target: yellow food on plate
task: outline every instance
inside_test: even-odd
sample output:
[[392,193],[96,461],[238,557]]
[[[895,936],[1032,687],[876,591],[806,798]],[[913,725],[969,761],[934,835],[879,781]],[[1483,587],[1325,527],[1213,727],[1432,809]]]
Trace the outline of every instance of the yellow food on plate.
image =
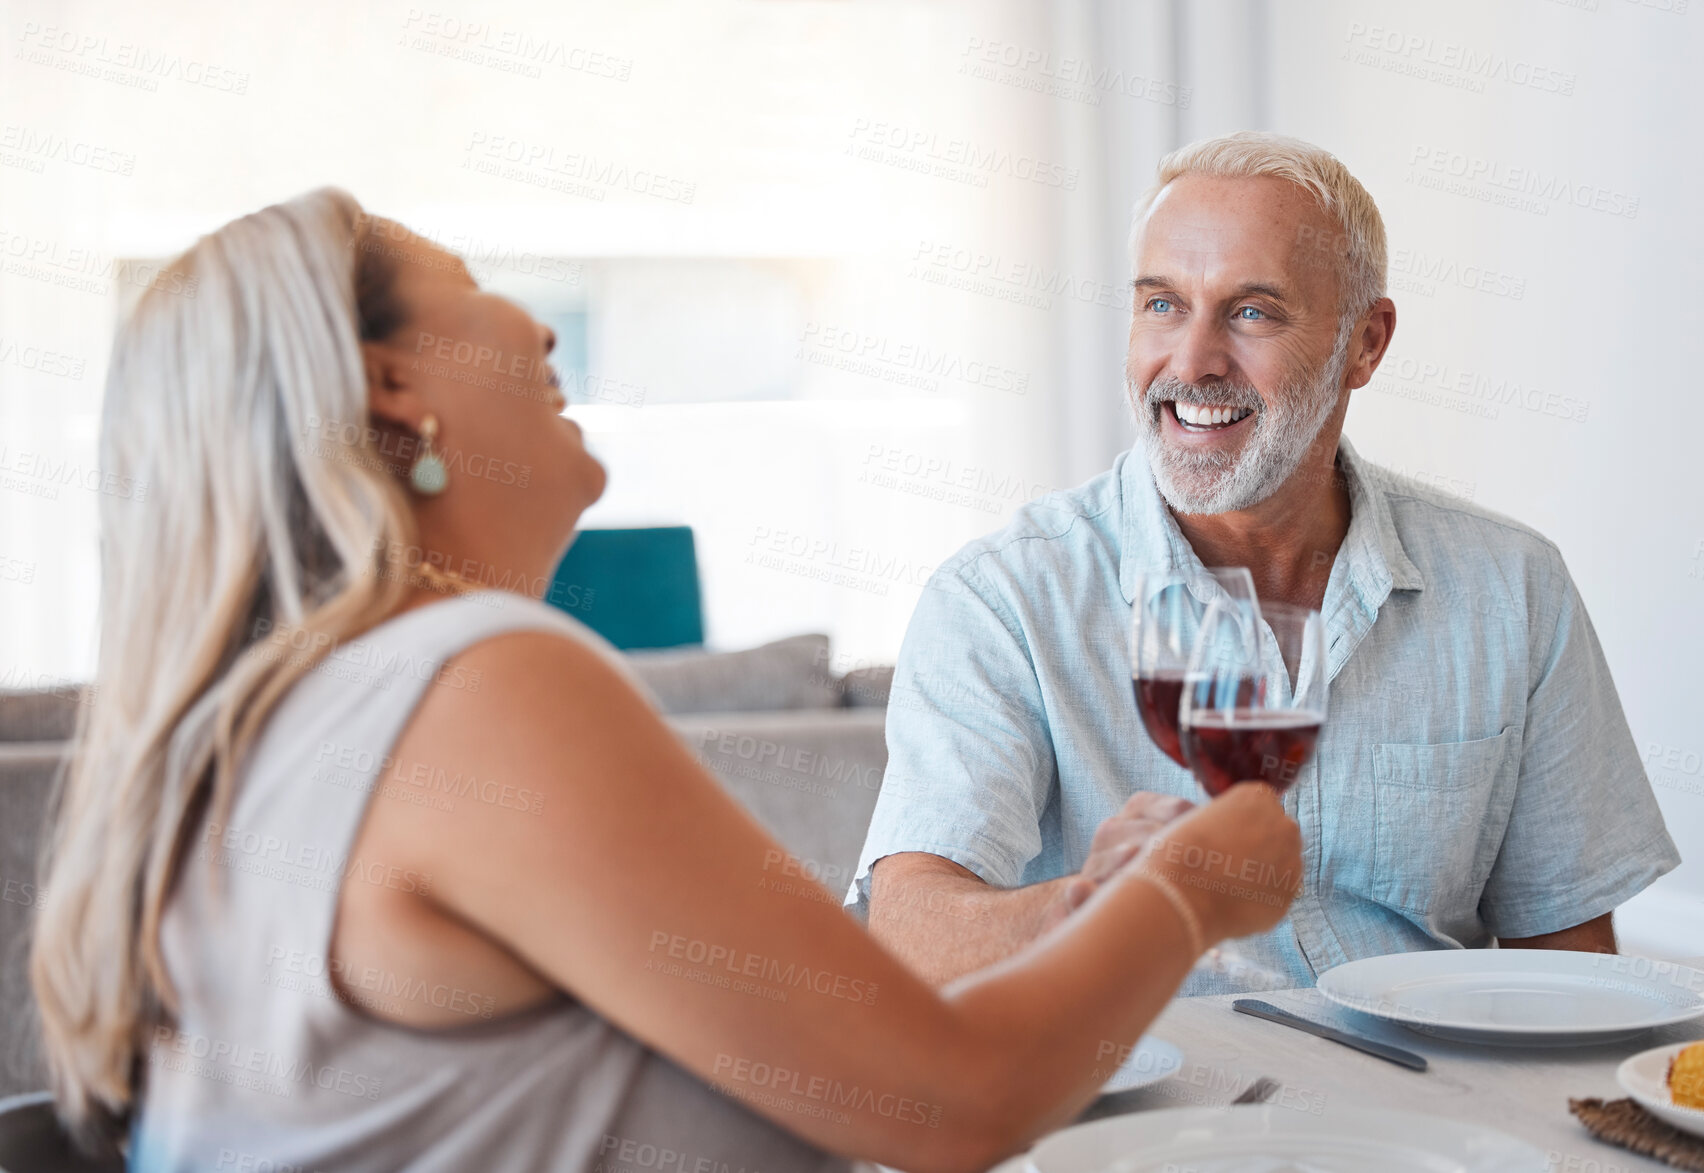
[[1704,1042],[1691,1044],[1681,1050],[1671,1062],[1667,1079],[1673,1103],[1678,1106],[1704,1110]]

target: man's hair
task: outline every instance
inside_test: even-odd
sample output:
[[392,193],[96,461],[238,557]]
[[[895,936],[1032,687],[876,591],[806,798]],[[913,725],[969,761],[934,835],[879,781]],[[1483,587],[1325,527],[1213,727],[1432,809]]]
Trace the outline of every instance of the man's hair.
[[1331,258],[1338,272],[1341,292],[1340,317],[1345,323],[1353,320],[1385,294],[1388,267],[1386,237],[1382,218],[1371,195],[1337,158],[1321,148],[1295,138],[1257,131],[1244,131],[1191,143],[1163,157],[1154,182],[1136,205],[1129,241],[1131,259],[1134,266],[1138,237],[1155,200],[1167,184],[1183,175],[1196,174],[1225,178],[1271,176],[1286,180],[1306,190],[1320,207],[1340,222],[1342,238],[1296,242],[1298,249],[1314,249],[1321,259]]

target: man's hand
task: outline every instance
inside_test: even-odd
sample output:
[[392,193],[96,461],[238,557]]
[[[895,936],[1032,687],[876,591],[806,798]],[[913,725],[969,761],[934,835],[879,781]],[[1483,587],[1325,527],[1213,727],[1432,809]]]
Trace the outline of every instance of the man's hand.
[[1096,886],[1103,882],[1127,863],[1165,826],[1193,809],[1195,804],[1178,797],[1139,790],[1131,796],[1118,811],[1100,824],[1092,838],[1089,854],[1078,874]]
[[1139,791],[1097,829],[1081,872],[1015,889],[992,888],[966,867],[929,853],[911,852],[886,856],[872,865],[869,928],[877,939],[930,984],[941,985],[1012,955],[1075,911],[1162,829],[1194,807],[1187,800]]
[[1132,859],[1165,826],[1194,808],[1194,804],[1182,798],[1138,790],[1118,811],[1100,824],[1093,837],[1088,857],[1077,875],[1067,878],[1044,913],[1040,927],[1042,931],[1050,929],[1087,901],[1098,887]]

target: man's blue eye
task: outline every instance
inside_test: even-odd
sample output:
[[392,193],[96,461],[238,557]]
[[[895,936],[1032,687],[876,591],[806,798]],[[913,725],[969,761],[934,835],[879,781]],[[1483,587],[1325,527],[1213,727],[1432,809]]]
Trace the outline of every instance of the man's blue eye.
[[1265,317],[1264,312],[1253,306],[1243,306],[1237,311],[1243,320],[1250,321],[1259,320]]
[[1148,304],[1150,310],[1162,313],[1168,312],[1171,304],[1169,299],[1161,298],[1156,298],[1151,300]]

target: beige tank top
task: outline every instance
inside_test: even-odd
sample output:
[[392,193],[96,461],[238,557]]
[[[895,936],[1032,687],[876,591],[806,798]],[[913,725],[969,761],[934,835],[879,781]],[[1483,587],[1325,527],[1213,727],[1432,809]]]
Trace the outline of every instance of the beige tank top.
[[[480,681],[446,662],[470,646],[501,633],[532,628],[590,643],[633,679],[617,653],[581,623],[541,602],[504,592],[483,590],[406,612],[340,647],[300,680],[278,706],[242,770],[232,811],[225,826],[205,825],[190,851],[164,916],[161,945],[182,1006],[176,1029],[159,1028],[148,1048],[140,1108],[131,1134],[131,1170],[231,1170],[235,1173],[570,1170],[603,1173],[773,1173],[847,1170],[850,1164],[816,1150],[711,1089],[571,998],[498,1019],[474,992],[373,974],[345,975],[342,984],[366,1007],[419,998],[468,1014],[468,1024],[428,1031],[395,1025],[334,996],[327,962],[340,884],[357,870],[368,882],[423,886],[431,879],[351,857],[350,850],[382,765],[429,682],[477,689]],[[452,782],[417,797],[452,810],[455,803],[504,799],[457,792]]]

